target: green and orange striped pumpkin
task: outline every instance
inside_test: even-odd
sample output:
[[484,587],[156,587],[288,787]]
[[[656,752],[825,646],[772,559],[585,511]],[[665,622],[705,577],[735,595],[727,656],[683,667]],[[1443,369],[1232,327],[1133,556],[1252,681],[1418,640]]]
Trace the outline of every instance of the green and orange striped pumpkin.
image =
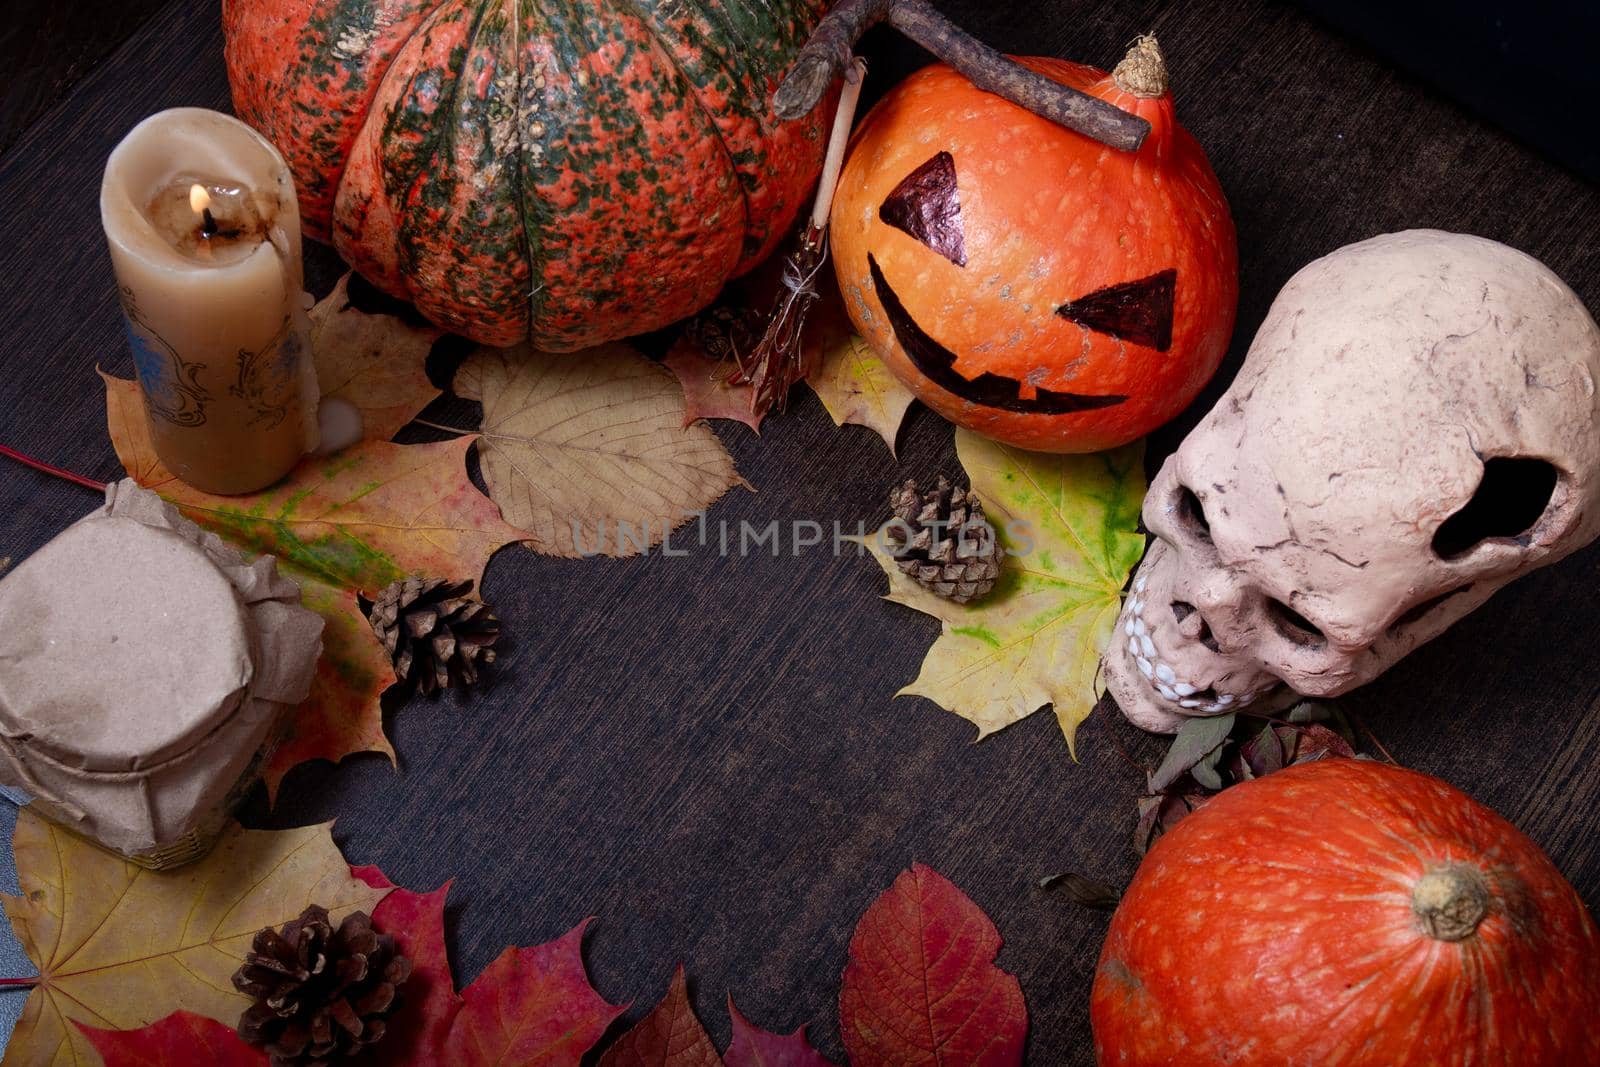
[[825,0],[223,0],[226,57],[236,112],[280,147],[295,175],[307,235],[330,241],[357,271],[446,328],[493,345],[529,340],[543,349],[565,351],[648,330],[685,317],[710,302],[725,282],[761,261],[783,237],[820,171],[826,108],[791,123],[773,117],[769,97],[825,6]]

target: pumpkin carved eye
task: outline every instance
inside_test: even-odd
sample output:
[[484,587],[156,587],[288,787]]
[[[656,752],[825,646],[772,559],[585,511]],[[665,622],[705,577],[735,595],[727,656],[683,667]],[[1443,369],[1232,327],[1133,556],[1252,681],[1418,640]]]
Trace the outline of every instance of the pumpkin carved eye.
[[879,211],[881,221],[906,233],[958,266],[965,267],[967,263],[955,168],[952,154],[942,150],[906,176],[884,200]]
[[1171,345],[1174,302],[1177,273],[1176,269],[1167,269],[1142,279],[1111,285],[1061,305],[1056,312],[1060,316],[1094,331],[1164,352]]

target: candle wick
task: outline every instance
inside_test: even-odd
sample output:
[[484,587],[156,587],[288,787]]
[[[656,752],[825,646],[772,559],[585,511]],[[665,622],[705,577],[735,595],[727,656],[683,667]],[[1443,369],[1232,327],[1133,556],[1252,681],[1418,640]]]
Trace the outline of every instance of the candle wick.
[[209,206],[202,210],[202,222],[201,235],[208,239],[215,235],[217,231],[217,225]]

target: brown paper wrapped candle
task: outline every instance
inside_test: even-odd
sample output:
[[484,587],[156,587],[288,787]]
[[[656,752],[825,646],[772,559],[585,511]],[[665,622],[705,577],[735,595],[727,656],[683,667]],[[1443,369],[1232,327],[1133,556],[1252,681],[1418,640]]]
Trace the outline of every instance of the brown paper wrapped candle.
[[320,650],[321,618],[300,606],[298,586],[277,573],[273,556],[251,561],[181,516],[158,496],[127,480],[108,486],[105,506],[69,527],[0,581],[0,781],[30,793],[37,811],[144,866],[171,867],[203,856],[280,738],[288,710],[306,697]]
[[302,454],[316,447],[317,388],[307,342],[309,328],[303,298],[300,223],[292,179],[280,154],[259,134],[229,116],[195,107],[158,112],[135,127],[110,155],[102,184],[101,211],[156,451],[169,470],[188,483],[211,493],[238,494],[262,489],[285,475]]

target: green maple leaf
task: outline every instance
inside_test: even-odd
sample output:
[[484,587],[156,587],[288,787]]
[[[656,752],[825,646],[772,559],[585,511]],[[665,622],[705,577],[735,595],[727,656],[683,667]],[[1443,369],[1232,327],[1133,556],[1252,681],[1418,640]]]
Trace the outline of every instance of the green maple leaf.
[[942,631],[925,658],[918,677],[896,695],[922,695],[977,725],[981,739],[1051,704],[1069,745],[1095,703],[1097,664],[1115,625],[1127,576],[1143,554],[1145,540],[1136,528],[1145,488],[1142,442],[1101,454],[1057,456],[1024,452],[958,429],[956,451],[1007,553],[996,588],[983,600],[965,606],[934,596],[898,570],[882,532],[868,544],[891,581],[887,598],[942,620]]

